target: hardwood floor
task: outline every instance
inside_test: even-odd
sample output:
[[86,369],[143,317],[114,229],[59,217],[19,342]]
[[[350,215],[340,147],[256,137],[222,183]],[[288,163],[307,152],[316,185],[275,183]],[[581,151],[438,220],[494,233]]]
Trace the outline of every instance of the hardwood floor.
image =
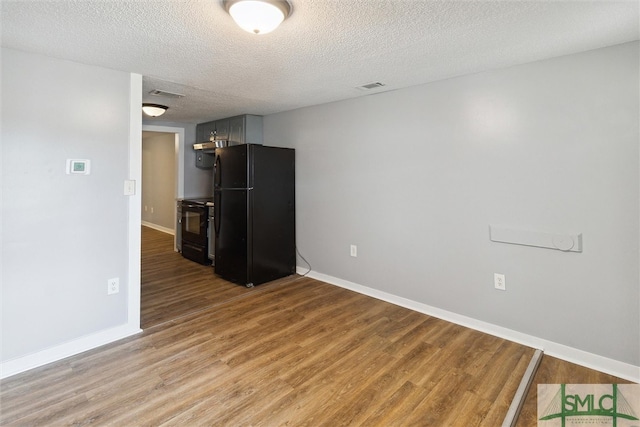
[[212,266],[204,266],[184,258],[178,253],[173,250],[173,236],[144,226],[142,230],[141,277],[141,327],[145,329],[190,313],[195,312],[238,296],[247,294],[260,288],[250,289],[227,282],[214,275]]
[[[156,274],[165,295],[177,297],[170,286],[179,287],[187,296],[208,295],[210,305],[200,305],[195,312],[175,298],[167,311],[154,304],[151,292],[144,299],[147,327],[142,334],[3,380],[0,393],[0,424],[15,426],[111,425],[118,426],[445,426],[500,426],[533,351],[526,347],[314,280],[294,276],[249,289],[216,281],[214,276],[199,280],[190,273],[193,266],[210,275],[209,269],[163,253],[149,241],[143,245],[143,264],[154,258],[157,265],[144,265],[143,277]],[[543,382],[576,382],[575,367],[552,358],[544,358],[537,378]],[[533,407],[533,416],[523,417],[517,426],[535,426],[535,402],[526,402],[525,413]],[[601,375],[587,370],[591,383],[602,379]],[[176,278],[183,273],[186,281]]]
[[464,425],[499,426],[531,354],[531,349],[304,277],[260,286],[259,291],[145,330],[142,334],[2,381],[2,423],[10,425],[170,425],[268,426],[279,425],[455,425],[459,416],[466,419]]

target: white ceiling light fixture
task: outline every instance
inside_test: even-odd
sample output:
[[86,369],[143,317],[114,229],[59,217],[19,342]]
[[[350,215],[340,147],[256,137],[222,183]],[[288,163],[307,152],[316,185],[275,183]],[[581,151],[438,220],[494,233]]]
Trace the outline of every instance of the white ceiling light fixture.
[[156,117],[160,116],[165,113],[168,108],[168,107],[163,105],[157,104],[147,103],[143,103],[142,108],[143,112],[147,115],[151,117]]
[[276,29],[291,13],[291,6],[288,1],[284,0],[223,0],[223,4],[228,12],[239,26],[246,31],[255,34],[266,34]]

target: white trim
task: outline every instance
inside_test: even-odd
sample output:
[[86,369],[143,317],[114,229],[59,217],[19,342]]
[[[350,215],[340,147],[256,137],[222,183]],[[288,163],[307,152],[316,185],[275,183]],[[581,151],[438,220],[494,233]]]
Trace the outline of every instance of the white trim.
[[[567,346],[506,328],[421,303],[324,274],[311,271],[306,276],[403,307],[482,332],[537,349],[543,350],[545,354],[554,357],[592,369],[632,381],[636,383],[640,382],[640,366],[636,366]],[[308,268],[297,266],[297,274],[303,274],[307,272]]]
[[129,196],[128,235],[128,305],[128,329],[133,330],[140,330],[141,292],[141,261],[140,257],[141,249],[141,202],[142,156],[142,121],[140,109],[142,102],[142,75],[131,73],[130,78],[130,120],[129,139],[129,180],[133,180],[138,183],[135,194]]
[[143,331],[139,328],[134,328],[126,324],[121,326],[109,329],[98,333],[83,337],[77,339],[63,344],[15,359],[5,361],[0,364],[0,378],[5,378],[41,366],[102,346],[138,333]]
[[141,224],[144,226],[166,233],[166,234],[175,235],[175,233],[174,229],[172,229],[152,223],[151,223],[147,221],[141,221]]

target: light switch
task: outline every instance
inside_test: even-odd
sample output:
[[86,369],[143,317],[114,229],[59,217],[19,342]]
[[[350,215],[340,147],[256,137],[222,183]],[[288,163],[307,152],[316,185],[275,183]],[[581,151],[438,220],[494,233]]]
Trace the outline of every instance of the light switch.
[[124,195],[135,195],[135,185],[136,181],[134,180],[125,180],[124,183]]

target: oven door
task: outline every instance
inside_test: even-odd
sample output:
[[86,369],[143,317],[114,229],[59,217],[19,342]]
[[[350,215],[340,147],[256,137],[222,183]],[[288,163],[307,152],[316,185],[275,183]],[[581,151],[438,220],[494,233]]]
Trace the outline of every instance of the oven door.
[[206,206],[183,201],[182,206],[182,224],[181,222],[182,238],[183,242],[187,242],[201,246],[206,248],[207,244],[208,211]]

